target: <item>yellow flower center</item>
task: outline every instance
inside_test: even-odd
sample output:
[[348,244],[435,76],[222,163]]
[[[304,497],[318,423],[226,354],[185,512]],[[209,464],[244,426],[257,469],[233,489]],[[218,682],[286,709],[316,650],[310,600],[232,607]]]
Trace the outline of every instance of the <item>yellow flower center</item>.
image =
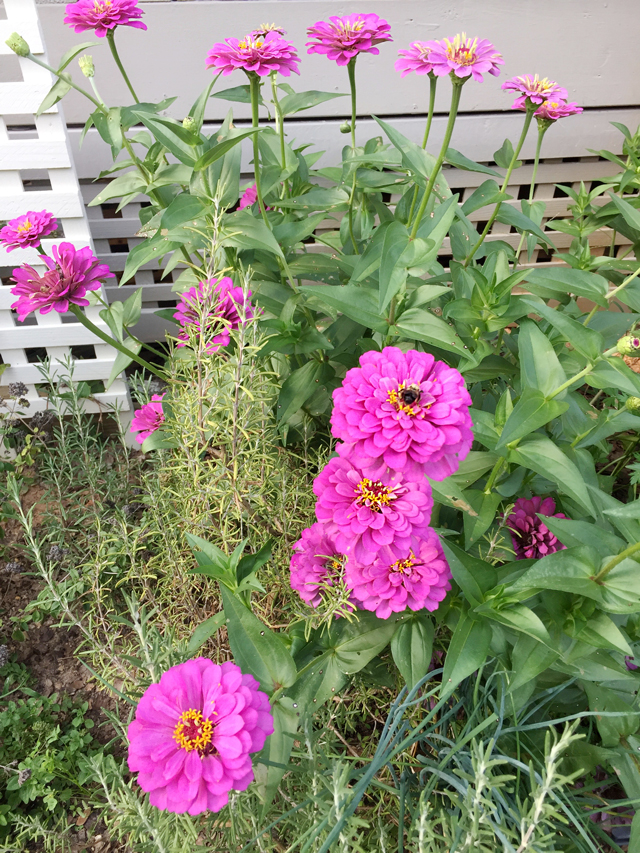
[[414,555],[411,553],[408,558],[394,562],[391,567],[391,571],[400,573],[400,574],[409,576],[412,572],[412,568],[415,562]]
[[443,41],[445,45],[448,58],[454,61],[459,65],[466,66],[474,64],[477,60],[477,55],[476,51],[478,40],[477,38],[473,39],[467,38],[466,33],[456,35],[453,41],[449,41],[446,37]]
[[95,0],[94,5],[94,11],[98,13],[102,13],[107,11],[112,4],[112,0],[99,0]]
[[402,382],[397,389],[393,389],[388,392],[387,401],[399,412],[403,412],[412,417],[417,415],[422,410],[428,410],[433,403],[433,399],[430,403],[425,401],[423,405],[419,405],[421,394],[420,386],[414,385],[407,386]]
[[337,30],[341,30],[344,35],[348,35],[353,32],[358,32],[362,30],[364,26],[364,21],[360,19],[353,23],[349,23],[343,20],[342,20],[337,24],[334,25]]
[[213,724],[211,720],[205,719],[200,711],[193,709],[189,709],[181,715],[173,733],[173,737],[179,747],[189,751],[196,750],[202,754],[211,743],[213,734]]
[[25,222],[18,226],[16,230],[19,232],[25,232],[29,230],[33,227],[29,220],[25,220]]
[[532,91],[540,94],[544,94],[552,90],[556,86],[555,82],[546,77],[541,79],[540,79],[537,74],[532,77],[528,75],[515,78],[523,83],[526,87]]
[[383,508],[390,505],[398,496],[394,493],[394,489],[386,487],[381,481],[373,481],[367,478],[363,478],[356,488],[357,497],[355,502],[360,506],[366,506],[376,512],[381,512]]
[[262,47],[263,43],[263,39],[259,38],[254,41],[248,37],[245,41],[239,42],[238,47],[243,50],[247,50],[258,49]]

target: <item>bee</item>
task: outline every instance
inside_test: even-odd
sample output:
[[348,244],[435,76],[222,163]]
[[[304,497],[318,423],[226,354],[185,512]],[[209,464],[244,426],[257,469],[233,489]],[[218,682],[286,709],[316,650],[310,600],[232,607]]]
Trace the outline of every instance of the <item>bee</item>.
[[419,401],[421,390],[419,386],[415,385],[411,385],[400,391],[400,397],[403,404],[409,406]]

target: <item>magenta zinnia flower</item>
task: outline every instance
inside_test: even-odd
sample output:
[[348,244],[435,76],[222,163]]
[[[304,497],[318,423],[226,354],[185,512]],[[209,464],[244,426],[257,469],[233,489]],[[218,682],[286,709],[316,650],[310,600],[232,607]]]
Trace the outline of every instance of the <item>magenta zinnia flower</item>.
[[527,100],[534,104],[542,104],[545,100],[558,98],[566,100],[567,90],[547,78],[540,79],[536,73],[534,76],[528,75],[514,77],[502,84],[501,89],[510,90],[520,93],[512,105],[512,109],[526,110]]
[[385,471],[375,481],[368,477],[363,470],[344,458],[332,458],[313,482],[313,490],[318,499],[316,505],[316,515],[319,521],[328,525],[339,553],[364,565],[371,564],[382,547],[387,545],[398,558],[405,556],[410,548],[412,537],[425,535],[433,502],[428,484],[424,480],[418,483],[405,480],[401,473]]
[[109,31],[118,26],[127,26],[147,30],[146,26],[140,19],[145,12],[137,6],[137,0],[78,0],[78,2],[67,4],[65,11],[66,15],[63,21],[77,33],[93,29],[98,37],[105,37]]
[[299,74],[298,65],[300,61],[293,43],[287,42],[277,31],[271,30],[264,36],[251,33],[241,41],[235,38],[228,38],[222,43],[216,43],[207,55],[206,66],[215,68],[225,76],[240,68],[248,73],[252,72],[260,76],[266,76],[275,70],[284,76],[290,76],[292,71]]
[[346,577],[347,585],[352,588],[361,608],[375,612],[379,618],[386,619],[394,612],[401,612],[408,608],[415,611],[425,608],[430,611],[435,610],[450,588],[451,573],[437,534],[429,527],[421,540],[414,542],[412,547],[401,560],[387,548],[381,549],[373,563],[367,566],[351,562],[347,564]]
[[566,547],[557,538],[546,526],[542,520],[538,518],[538,514],[559,518],[566,518],[564,514],[555,512],[555,502],[551,497],[543,498],[539,496],[535,496],[530,499],[520,498],[516,501],[512,512],[506,520],[506,527],[510,530],[514,548],[517,559],[537,559],[542,558]]
[[553,122],[560,118],[582,113],[583,109],[574,102],[568,103],[563,100],[554,100],[545,100],[535,112],[534,116],[539,119]]
[[30,212],[9,221],[0,231],[0,241],[5,247],[8,252],[18,248],[38,247],[42,238],[55,231],[58,226],[57,220],[49,211]]
[[393,40],[390,34],[390,24],[376,14],[369,14],[355,14],[344,16],[331,16],[328,21],[319,21],[307,30],[308,37],[316,40],[305,43],[309,54],[316,53],[325,55],[340,66],[347,66],[349,61],[363,52],[379,55],[377,45],[383,42]]
[[475,81],[482,82],[483,74],[487,73],[497,76],[501,73],[498,66],[504,64],[504,61],[491,42],[485,39],[469,38],[463,33],[457,35],[451,40],[446,38],[441,41],[431,41],[424,44],[430,48],[429,59],[433,67],[433,71],[436,76],[444,76],[451,73],[458,78],[465,78],[472,76]]
[[143,405],[140,409],[136,410],[132,419],[130,427],[130,431],[140,433],[136,436],[136,440],[139,444],[143,444],[145,439],[162,426],[165,420],[165,417],[162,406],[163,395],[153,395],[151,402]]
[[338,552],[334,537],[327,526],[320,523],[316,523],[302,531],[301,538],[293,545],[293,553],[290,563],[290,587],[297,591],[303,600],[314,607],[318,607],[323,599],[323,586],[333,586],[334,581],[343,574],[346,560],[345,555]]
[[395,70],[401,72],[401,77],[405,77],[408,74],[415,71],[419,75],[424,75],[433,71],[433,66],[430,60],[431,47],[429,42],[413,42],[408,50],[399,50],[399,58],[395,63]]
[[178,336],[178,348],[188,345],[199,346],[201,337],[205,352],[212,353],[229,344],[231,331],[237,329],[243,321],[253,317],[253,309],[250,302],[251,291],[247,291],[246,296],[241,286],[236,287],[230,277],[224,277],[220,280],[212,279],[200,283],[184,293],[173,316],[179,321],[182,328]]
[[28,265],[14,269],[12,281],[17,282],[10,292],[20,298],[11,307],[17,310],[19,320],[23,321],[28,314],[38,310],[43,314],[47,314],[53,309],[60,313],[68,312],[70,304],[81,306],[89,305],[89,300],[84,298],[87,291],[99,289],[101,284],[105,279],[114,277],[107,265],[101,264],[88,247],[78,250],[70,243],[64,242],[52,248],[53,259],[44,255],[40,256],[43,264],[47,266],[47,271],[42,275]]
[[370,351],[361,356],[360,366],[348,371],[341,387],[333,392],[334,407],[331,418],[332,434],[346,444],[337,448],[339,454],[353,460],[375,476],[387,466],[394,471],[401,471],[406,478],[422,479],[426,472],[434,480],[441,480],[453,473],[469,451],[473,440],[469,410],[471,400],[460,372],[428,354],[412,350],[405,353],[396,347],[385,347],[382,352]]
[[243,673],[236,664],[229,662],[217,665],[207,658],[198,658],[175,666],[164,673],[159,682],[150,685],[138,703],[135,719],[128,726],[128,765],[130,770],[139,773],[137,781],[142,789],[150,793],[149,801],[154,807],[174,813],[199,814],[207,810],[218,811],[227,804],[230,790],[246,790],[254,777],[250,754],[261,750],[267,737],[273,733],[273,720],[268,698],[252,675]]
[[238,209],[241,210],[249,206],[253,205],[257,200],[257,188],[255,183],[246,188],[241,197],[239,202]]

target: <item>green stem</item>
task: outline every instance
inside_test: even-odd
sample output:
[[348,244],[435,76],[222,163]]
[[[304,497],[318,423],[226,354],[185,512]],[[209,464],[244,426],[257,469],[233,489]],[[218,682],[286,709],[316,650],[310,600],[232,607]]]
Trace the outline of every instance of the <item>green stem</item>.
[[640,551],[640,542],[637,542],[631,545],[607,563],[594,578],[596,583],[602,583],[603,579],[608,575],[610,571],[628,557],[639,551]]
[[[627,277],[622,283],[605,295],[605,300],[611,300],[623,289],[640,275],[640,266],[636,271]],[[595,314],[598,306],[594,305],[582,324],[587,326]]]
[[[355,57],[348,62],[348,72],[351,94],[351,133],[352,149],[355,155],[356,147],[356,138],[355,133],[356,129],[357,103],[357,99],[355,69],[356,58]],[[353,245],[354,253],[359,254],[353,228],[353,208],[356,190],[356,180],[357,166],[354,168],[352,186],[349,200],[348,215],[348,220],[349,234]]]
[[73,81],[68,74],[69,79],[63,76],[55,69],[32,54],[29,54],[27,58],[36,64],[44,68],[60,79],[64,79],[70,86],[83,95],[105,114],[107,111],[105,106],[84,89],[73,82]]
[[617,347],[613,347],[603,353],[595,362],[588,365],[582,370],[568,379],[545,397],[548,400],[552,399],[585,376],[591,372],[600,360],[612,355],[617,352]]
[[[253,136],[254,169],[257,197],[259,206],[263,220],[268,227],[270,228],[262,195],[260,169],[258,135],[256,132]],[[252,128],[259,128],[259,118],[260,78],[254,73],[249,74],[251,107],[252,111]]]
[[[533,116],[535,105],[527,110],[521,135],[512,157],[500,191],[504,193],[508,186],[511,175],[517,162],[518,156],[521,150],[528,132]],[[493,212],[483,231],[478,240],[465,261],[464,267],[467,267],[489,232],[501,208],[502,202],[498,202],[495,207]]]
[[[538,136],[533,169],[528,200],[530,205],[533,202],[537,173],[539,165],[542,142],[548,127],[549,126],[539,122],[538,129]],[[516,264],[518,263],[520,254],[525,240],[525,236],[523,232],[516,252]]]
[[[429,75],[430,81],[430,89],[428,113],[422,144],[423,151],[427,145],[434,113],[436,90],[438,78],[431,72]],[[409,224],[413,218],[419,190],[417,183],[414,188],[414,192],[408,219]]]
[[115,43],[115,29],[107,30],[107,41],[113,57],[120,72],[136,104],[140,102],[124,68],[118,53]]
[[[286,168],[286,154],[285,145],[284,122],[284,118],[278,97],[276,80],[277,72],[273,72],[270,76],[272,89],[272,98],[274,105],[276,120],[276,131],[279,133],[280,141],[281,167],[283,172]],[[284,179],[284,192],[287,197],[289,194],[289,185],[288,178]]]
[[446,156],[456,119],[459,106],[463,82],[456,79],[453,83],[450,112],[443,142],[441,149],[426,187],[421,204],[415,219],[410,238],[415,239],[422,217],[425,211],[439,173]]
[[501,473],[505,463],[505,459],[501,457],[495,464],[491,472],[488,480],[485,487],[484,492],[485,495],[489,495],[492,489],[497,478]]
[[80,307],[72,304],[69,307],[70,313],[74,314],[81,324],[83,325],[101,340],[139,364],[161,379],[166,380],[166,376],[162,371],[131,351],[118,341],[104,332],[88,319]]

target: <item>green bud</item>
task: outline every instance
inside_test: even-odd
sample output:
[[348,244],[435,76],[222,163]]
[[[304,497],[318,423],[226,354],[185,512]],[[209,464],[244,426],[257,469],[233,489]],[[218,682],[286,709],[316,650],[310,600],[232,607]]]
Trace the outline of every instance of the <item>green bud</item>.
[[95,68],[92,57],[91,55],[84,55],[79,58],[78,62],[81,70],[84,76],[88,78],[94,77],[95,72]]
[[25,57],[29,55],[31,51],[27,42],[19,34],[14,32],[6,41],[5,44],[18,55]]
[[188,116],[184,118],[182,123],[184,128],[195,133],[199,132],[198,131],[196,120],[192,116]]
[[351,126],[349,122],[348,121],[344,121],[340,126],[340,131],[341,133],[346,134],[351,132]]
[[625,408],[631,413],[635,415],[640,415],[640,397],[628,397],[625,404]]
[[640,356],[640,337],[633,335],[627,335],[618,340],[617,345],[617,351],[623,355],[632,356]]

